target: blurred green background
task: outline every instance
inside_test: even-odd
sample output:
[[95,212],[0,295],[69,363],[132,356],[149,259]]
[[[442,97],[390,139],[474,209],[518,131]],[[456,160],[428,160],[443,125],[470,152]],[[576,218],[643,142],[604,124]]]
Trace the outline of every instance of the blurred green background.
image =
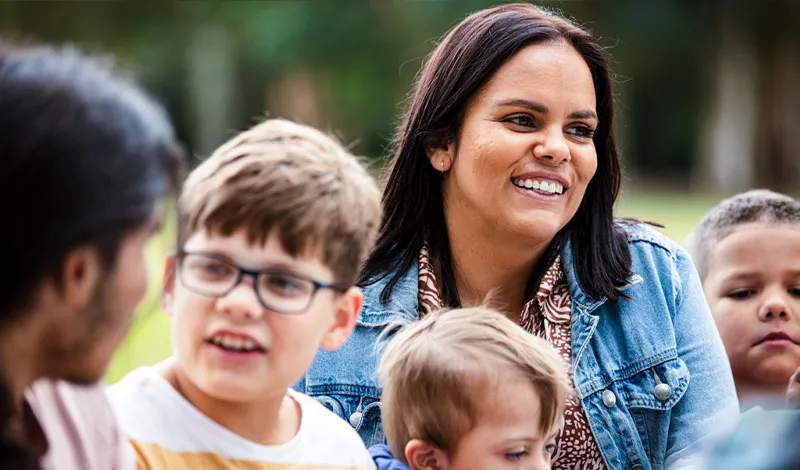
[[[177,131],[196,163],[232,135],[265,115],[287,117],[336,133],[357,153],[380,163],[416,72],[441,35],[472,11],[503,2],[481,0],[437,1],[348,0],[198,1],[157,2],[0,2],[0,37],[21,41],[73,43],[87,51],[115,55],[117,64],[161,100],[173,118]],[[800,183],[800,35],[800,1],[710,0],[595,1],[544,1],[536,3],[566,15],[595,32],[610,56],[617,98],[617,132],[626,176],[617,213],[665,223],[668,235],[680,241],[702,214],[720,198],[753,187],[767,187],[797,195]],[[126,342],[112,364],[108,379],[113,382],[135,366],[154,363],[169,354],[169,320],[159,312],[157,298],[164,253],[173,248],[172,227],[169,223],[148,248],[153,284]]]

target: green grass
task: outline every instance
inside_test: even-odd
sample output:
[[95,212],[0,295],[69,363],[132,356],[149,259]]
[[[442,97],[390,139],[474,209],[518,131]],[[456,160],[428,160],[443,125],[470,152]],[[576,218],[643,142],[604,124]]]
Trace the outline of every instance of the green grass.
[[[136,319],[127,338],[113,360],[107,375],[107,382],[112,383],[120,379],[127,372],[139,366],[153,364],[171,355],[170,336],[170,320],[160,311],[158,300],[165,254],[174,247],[174,225],[166,225],[154,239],[148,248],[148,253],[151,276],[151,286],[147,297],[138,310]],[[681,244],[693,226],[711,206],[718,202],[719,198],[704,196],[665,194],[627,194],[617,203],[617,215],[637,217],[665,225],[663,232]]]

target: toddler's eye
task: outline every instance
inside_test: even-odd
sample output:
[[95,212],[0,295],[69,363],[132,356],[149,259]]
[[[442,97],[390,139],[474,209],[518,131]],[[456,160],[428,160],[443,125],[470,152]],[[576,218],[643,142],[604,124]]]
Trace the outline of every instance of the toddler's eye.
[[525,457],[528,453],[525,449],[517,452],[510,452],[505,454],[505,458],[510,461],[518,461]]
[[744,300],[749,298],[753,296],[757,292],[753,289],[738,289],[730,292],[725,296],[729,298],[735,300]]

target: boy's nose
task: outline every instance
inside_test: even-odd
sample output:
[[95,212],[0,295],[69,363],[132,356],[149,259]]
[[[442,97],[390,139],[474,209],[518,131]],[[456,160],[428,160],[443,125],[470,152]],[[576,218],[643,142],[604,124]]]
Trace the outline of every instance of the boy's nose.
[[792,317],[793,313],[784,295],[772,295],[760,306],[759,313],[759,319],[763,321],[777,320],[778,319],[788,320]]
[[219,298],[217,302],[217,307],[220,313],[229,316],[244,320],[254,320],[260,318],[263,313],[263,308],[251,283],[243,280],[225,296]]

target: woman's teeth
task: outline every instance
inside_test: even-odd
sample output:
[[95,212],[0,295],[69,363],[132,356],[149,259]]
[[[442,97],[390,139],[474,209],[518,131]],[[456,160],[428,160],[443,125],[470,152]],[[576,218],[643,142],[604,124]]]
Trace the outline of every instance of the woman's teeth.
[[544,194],[563,194],[563,185],[556,182],[542,179],[524,179],[512,178],[511,180],[514,185],[524,189],[531,189]]

